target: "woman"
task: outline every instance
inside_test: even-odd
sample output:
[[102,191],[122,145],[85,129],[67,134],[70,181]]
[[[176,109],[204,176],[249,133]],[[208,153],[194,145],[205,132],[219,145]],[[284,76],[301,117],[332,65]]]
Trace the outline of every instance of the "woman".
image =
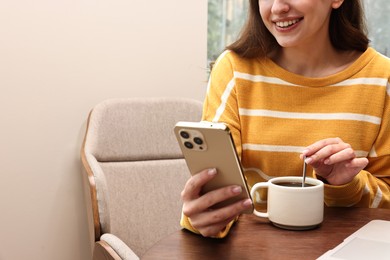
[[[250,0],[250,11],[248,21],[239,39],[229,47],[217,60],[212,72],[204,105],[203,120],[225,122],[232,131],[237,151],[240,157],[249,186],[276,176],[300,175],[304,157],[312,177],[320,179],[325,183],[325,203],[329,206],[383,207],[390,208],[390,84],[390,60],[369,47],[364,25],[361,3],[356,0]],[[210,206],[241,193],[240,187],[227,187],[200,195],[201,187],[219,173],[212,169],[206,169],[189,179],[182,193],[183,207],[182,226],[194,232],[210,237],[224,237],[241,212],[257,201],[245,200],[220,209],[210,210]]]

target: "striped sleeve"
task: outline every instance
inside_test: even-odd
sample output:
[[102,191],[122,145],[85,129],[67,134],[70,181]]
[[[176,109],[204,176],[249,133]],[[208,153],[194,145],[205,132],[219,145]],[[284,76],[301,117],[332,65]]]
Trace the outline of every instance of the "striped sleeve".
[[368,156],[369,162],[368,166],[358,174],[352,182],[342,186],[327,186],[325,190],[325,200],[329,206],[356,206],[374,208],[390,208],[390,140],[389,136],[390,132],[390,84],[388,81],[387,86],[387,92],[386,101],[384,106],[380,129],[376,139]]

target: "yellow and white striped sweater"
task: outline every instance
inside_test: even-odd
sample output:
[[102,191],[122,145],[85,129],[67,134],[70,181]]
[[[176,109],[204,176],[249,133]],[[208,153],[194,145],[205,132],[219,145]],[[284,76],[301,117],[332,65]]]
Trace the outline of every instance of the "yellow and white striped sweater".
[[[298,157],[304,147],[324,138],[339,137],[345,142],[351,145],[358,157],[366,157],[370,160],[368,166],[356,176],[352,182],[342,186],[325,185],[325,203],[329,206],[390,207],[390,59],[378,53],[373,48],[368,48],[351,66],[339,73],[321,78],[310,78],[294,74],[285,70],[268,59],[245,59],[230,51],[225,51],[218,59],[212,71],[205,100],[202,120],[223,122],[227,123],[232,131],[237,150],[240,156],[249,187],[256,183],[277,176],[302,175],[302,160]],[[194,231],[184,215],[182,222],[183,226]],[[219,236],[226,236],[228,229]],[[313,170],[309,169],[313,177],[315,177]]]

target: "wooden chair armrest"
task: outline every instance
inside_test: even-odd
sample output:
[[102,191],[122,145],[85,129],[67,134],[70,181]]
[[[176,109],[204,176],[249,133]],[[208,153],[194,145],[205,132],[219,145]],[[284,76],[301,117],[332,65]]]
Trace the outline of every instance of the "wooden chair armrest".
[[94,237],[95,241],[99,241],[102,234],[101,235],[101,230],[99,212],[97,196],[96,185],[94,175],[92,170],[86,158],[85,150],[84,149],[89,125],[89,121],[91,114],[90,112],[87,122],[87,127],[85,136],[83,142],[81,152],[81,160],[87,175],[88,182],[92,207],[93,220],[94,230]]
[[114,235],[109,233],[104,233],[106,234],[103,234],[100,241],[98,242],[104,242],[106,246],[107,246],[112,250],[121,258],[119,259],[132,260],[139,260],[139,258],[128,245],[125,244],[121,239]]
[[93,252],[93,260],[122,260],[121,258],[113,249],[107,242],[103,241],[96,241],[95,244]]

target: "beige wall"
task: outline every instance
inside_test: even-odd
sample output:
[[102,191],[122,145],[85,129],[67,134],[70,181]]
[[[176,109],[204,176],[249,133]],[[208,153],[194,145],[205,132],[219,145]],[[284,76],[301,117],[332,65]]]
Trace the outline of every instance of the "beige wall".
[[0,0],[0,123],[0,260],[38,259],[43,260],[83,260],[90,259],[87,214],[85,208],[79,153],[88,113],[93,106],[104,99],[116,97],[163,96],[183,96],[203,100],[206,84],[207,0],[167,0],[162,1],[128,0],[56,0],[20,0],[12,1]]

